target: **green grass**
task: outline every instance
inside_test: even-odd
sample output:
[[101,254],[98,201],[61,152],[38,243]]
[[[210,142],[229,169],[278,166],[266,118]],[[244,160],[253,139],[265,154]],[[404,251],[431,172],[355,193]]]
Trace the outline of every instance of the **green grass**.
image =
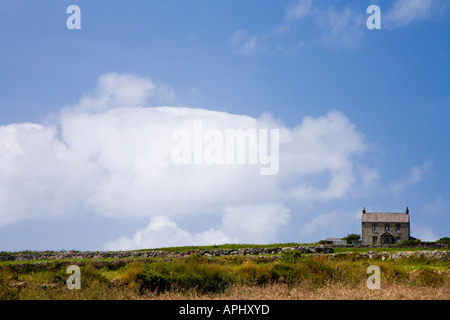
[[285,247],[289,247],[302,245],[306,245],[308,244],[292,243],[280,243],[276,244],[227,244],[219,245],[197,246],[189,246],[171,247],[167,247],[148,249],[141,249],[135,251],[143,251],[156,250],[170,252],[182,252],[202,250],[228,249],[232,249],[232,250],[244,248],[264,248]]

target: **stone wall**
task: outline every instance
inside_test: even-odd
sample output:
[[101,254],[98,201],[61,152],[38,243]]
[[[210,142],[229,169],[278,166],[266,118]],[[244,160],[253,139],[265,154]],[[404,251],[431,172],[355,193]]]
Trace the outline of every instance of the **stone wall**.
[[406,249],[410,248],[429,249],[450,249],[450,244],[446,243],[428,243],[424,242],[424,243],[411,244],[407,245],[401,244],[389,244],[367,245],[363,245],[365,244],[357,245],[350,244],[342,245],[329,245],[333,248],[393,248]]
[[190,250],[183,252],[148,251],[124,251],[102,252],[76,252],[28,253],[20,253],[16,254],[12,253],[6,253],[0,254],[0,261],[28,261],[32,260],[81,259],[112,259],[139,258],[166,257],[187,256],[191,254],[197,254],[207,256],[240,255],[254,255],[277,254],[289,251],[298,251],[302,253],[332,253],[335,251],[328,246],[297,246],[293,247],[254,248],[225,249],[199,250]]
[[343,255],[352,255],[358,259],[369,259],[392,260],[396,260],[404,258],[415,257],[424,257],[428,259],[439,259],[449,261],[450,259],[450,251],[436,250],[424,250],[420,251],[407,251],[385,252],[378,252],[374,251],[362,252],[353,253],[355,252],[350,252],[334,253],[329,256],[336,257]]
[[[334,254],[334,248],[383,248],[400,247],[395,245],[378,245],[374,246],[364,245],[351,245],[310,246],[304,246],[261,248],[218,249],[204,250],[205,249],[195,250],[190,250],[183,252],[171,252],[155,250],[143,251],[130,251],[88,252],[56,252],[8,253],[0,253],[0,261],[22,261],[43,260],[45,261],[67,259],[65,260],[90,259],[116,259],[139,258],[165,258],[188,256],[192,254],[196,254],[204,256],[262,255],[278,255],[284,252],[295,251],[302,253],[317,253]],[[438,258],[442,256],[447,259],[450,257],[450,251],[408,251],[408,247],[402,247],[403,251],[389,253],[387,252],[379,252],[371,251],[363,253],[356,253],[364,257],[375,257],[379,255],[391,256],[406,256],[406,252],[411,252],[418,255],[422,254],[427,257]],[[436,249],[449,249],[449,244],[416,244],[413,248]]]

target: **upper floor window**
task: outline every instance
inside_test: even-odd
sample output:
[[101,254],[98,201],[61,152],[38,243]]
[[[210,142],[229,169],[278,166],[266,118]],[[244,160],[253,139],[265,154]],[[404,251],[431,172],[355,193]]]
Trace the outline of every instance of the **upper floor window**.
[[389,224],[385,224],[385,231],[389,231],[390,229],[390,225]]
[[377,232],[377,224],[372,224],[372,230],[373,232]]
[[400,224],[396,224],[396,232],[400,232]]

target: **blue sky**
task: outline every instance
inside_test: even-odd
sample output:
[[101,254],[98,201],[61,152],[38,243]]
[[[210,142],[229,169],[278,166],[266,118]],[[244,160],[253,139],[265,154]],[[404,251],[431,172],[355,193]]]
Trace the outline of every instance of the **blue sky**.
[[[283,242],[312,242],[328,237],[339,237],[360,232],[360,213],[364,205],[368,211],[402,212],[409,205],[411,217],[411,236],[430,241],[448,236],[450,207],[449,169],[450,107],[450,5],[446,0],[338,1],[260,1],[74,1],[0,1],[0,250],[120,249],[229,242],[252,243]],[[280,171],[275,177],[257,177],[251,167],[176,167],[159,163],[170,129],[189,124],[192,119],[225,128],[262,122],[281,129],[281,138],[291,141],[280,148]],[[74,4],[81,8],[81,31],[66,28],[67,6]],[[381,30],[368,30],[366,7],[374,4],[381,8]],[[269,112],[268,121],[260,116]]]

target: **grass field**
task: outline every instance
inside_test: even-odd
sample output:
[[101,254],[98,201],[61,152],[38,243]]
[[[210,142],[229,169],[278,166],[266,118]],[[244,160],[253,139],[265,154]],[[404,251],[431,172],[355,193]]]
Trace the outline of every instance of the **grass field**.
[[[0,267],[0,299],[184,299],[437,299],[450,299],[450,274],[449,261],[419,257],[410,257],[397,260],[361,259],[354,255],[298,254],[291,252],[275,256],[223,256],[211,257],[199,256],[193,253],[186,257],[156,259],[158,258],[118,260],[113,259],[69,261],[65,260],[14,262],[1,262]],[[70,264],[77,264],[81,270],[81,289],[68,290],[66,283],[69,276],[65,271]],[[371,290],[367,288],[366,283],[368,277],[367,270],[368,265],[377,265],[381,272],[381,290]],[[171,248],[172,252],[183,252],[200,248],[196,247]],[[217,249],[221,246],[210,246],[203,249]],[[348,250],[334,250],[342,252]]]

